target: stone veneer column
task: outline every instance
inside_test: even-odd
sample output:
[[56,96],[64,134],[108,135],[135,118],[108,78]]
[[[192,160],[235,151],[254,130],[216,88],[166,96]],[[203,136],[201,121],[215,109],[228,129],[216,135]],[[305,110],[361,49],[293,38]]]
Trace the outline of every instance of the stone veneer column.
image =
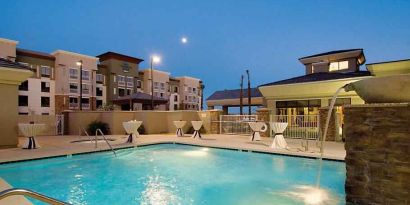
[[208,110],[210,114],[211,126],[210,133],[213,134],[220,134],[220,115],[222,115],[223,111],[221,110]]
[[394,205],[405,204],[410,204],[410,103],[404,104],[376,104],[348,106],[344,108],[345,118],[345,124],[344,128],[346,139],[345,145],[346,151],[346,168],[347,172],[345,188],[346,190],[346,201],[348,205],[355,204],[390,204]]
[[[335,141],[336,139],[336,135],[338,134],[337,129],[338,131],[336,124],[336,113],[334,109],[333,109],[331,117],[329,123],[328,131],[327,132],[326,141]],[[319,109],[319,126],[320,132],[322,133],[322,137],[324,135],[325,127],[328,113],[329,107],[323,107]]]
[[270,121],[269,116],[269,109],[265,108],[259,108],[257,111],[258,121],[264,121],[266,123],[267,127],[267,131],[265,132],[260,132],[261,137],[270,137],[270,130],[269,119]]

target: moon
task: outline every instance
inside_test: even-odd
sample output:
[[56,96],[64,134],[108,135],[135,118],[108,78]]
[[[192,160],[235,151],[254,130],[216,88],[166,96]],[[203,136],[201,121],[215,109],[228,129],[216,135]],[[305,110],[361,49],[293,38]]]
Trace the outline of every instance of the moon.
[[182,37],[181,39],[181,43],[186,44],[188,42],[188,38],[186,37]]

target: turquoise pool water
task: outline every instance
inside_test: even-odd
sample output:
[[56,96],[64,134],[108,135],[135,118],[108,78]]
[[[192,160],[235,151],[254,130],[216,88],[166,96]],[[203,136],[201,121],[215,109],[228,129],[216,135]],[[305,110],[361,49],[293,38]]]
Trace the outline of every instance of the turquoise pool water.
[[[308,187],[315,186],[319,164],[318,160],[312,159],[218,149],[172,144],[161,144],[130,149],[118,150],[118,157],[114,157],[111,152],[77,155],[70,158],[63,157],[0,165],[0,176],[13,186],[31,189],[73,204],[101,205],[122,204],[179,204],[183,205],[192,204],[282,204],[286,205],[301,204],[321,204],[314,200],[316,196]],[[331,200],[323,204],[344,204],[345,163],[330,161],[323,161],[321,176],[320,187],[327,192],[325,198]]]

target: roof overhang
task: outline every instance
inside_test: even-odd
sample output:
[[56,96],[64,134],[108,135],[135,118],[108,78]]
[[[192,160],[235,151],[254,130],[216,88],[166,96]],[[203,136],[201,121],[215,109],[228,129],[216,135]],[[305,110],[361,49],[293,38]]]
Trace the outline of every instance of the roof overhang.
[[299,60],[301,63],[306,65],[307,64],[321,62],[331,62],[336,60],[352,58],[357,58],[358,60],[358,64],[360,65],[364,64],[366,60],[362,49],[358,49],[356,50],[348,51],[337,53],[330,54],[317,56],[308,57],[300,58]]
[[[333,80],[311,82],[290,84],[263,86],[259,87],[259,89],[262,94],[267,100],[272,99],[276,100],[295,99],[320,98],[328,98],[332,97],[337,90],[341,87],[349,83],[357,81],[363,79],[369,78],[371,76],[365,76],[363,77],[349,78]],[[357,96],[356,92],[350,91],[352,92],[341,92],[339,96]]]
[[410,59],[406,59],[402,60],[394,61],[375,63],[366,65],[367,69],[374,75],[377,76],[383,76],[401,74],[405,74],[410,73]]
[[21,83],[22,82],[26,80],[33,75],[33,72],[27,69],[12,68],[6,67],[1,67],[0,65],[0,84],[5,84],[20,85]]
[[[225,106],[236,107],[240,106],[240,98],[236,98],[234,99],[230,99],[212,100],[206,100],[207,106]],[[260,106],[264,104],[264,98],[262,97],[252,97],[251,100],[251,105],[254,106]],[[248,101],[247,97],[243,97],[243,106],[248,105]]]

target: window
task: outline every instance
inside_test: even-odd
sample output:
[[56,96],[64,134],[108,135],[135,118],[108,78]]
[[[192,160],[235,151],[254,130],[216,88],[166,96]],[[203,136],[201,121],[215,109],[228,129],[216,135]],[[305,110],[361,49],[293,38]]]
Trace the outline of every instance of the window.
[[48,82],[41,82],[41,92],[50,92],[50,83]]
[[90,85],[86,84],[83,84],[82,87],[82,93],[85,94],[90,94]]
[[44,77],[50,77],[51,73],[51,68],[47,66],[41,66],[40,70],[41,68],[41,76]]
[[118,86],[125,86],[125,76],[118,75]]
[[177,102],[178,100],[178,96],[176,94],[174,97],[174,101]]
[[101,74],[96,74],[96,82],[102,84],[104,83],[104,76]]
[[90,80],[90,71],[82,70],[82,79],[85,80]]
[[128,77],[126,78],[127,82],[127,87],[133,87],[134,84],[133,81],[134,80],[133,77]]
[[127,95],[131,95],[132,93],[132,89],[127,89]]
[[42,115],[49,115],[49,113],[42,113]]
[[82,107],[82,108],[89,109],[90,108],[89,99],[90,98],[83,98],[81,99]]
[[329,66],[329,71],[335,71],[347,69],[349,68],[349,64],[348,61],[341,61],[339,62],[331,62]]
[[174,89],[174,93],[178,93],[178,87],[175,86]]
[[158,82],[154,82],[154,89],[159,89],[159,83]]
[[78,84],[76,83],[70,83],[70,93],[78,93]]
[[28,106],[28,96],[19,95],[18,100],[19,107],[20,106]]
[[176,104],[174,104],[174,110],[178,110],[178,105]]
[[165,90],[165,83],[160,83],[161,90]]
[[188,100],[188,98],[189,97],[185,96],[185,100]]
[[22,83],[21,84],[20,86],[19,84],[19,90],[22,91],[28,91],[28,85],[29,87],[28,82],[27,80]]
[[137,88],[142,88],[142,84],[140,80],[137,80]]
[[125,89],[121,88],[118,88],[119,94],[119,96],[125,96]]
[[96,96],[103,96],[103,92],[102,88],[98,87],[96,87]]
[[28,112],[19,112],[18,115],[28,115]]
[[41,107],[50,107],[50,97],[41,97]]
[[131,68],[131,67],[127,62],[123,62],[122,64],[123,72],[129,72]]
[[69,73],[70,79],[77,79],[78,77],[78,70],[74,68],[70,68]]
[[96,106],[97,108],[101,108],[103,104],[103,100],[96,100]]
[[164,93],[160,93],[160,97],[163,98],[164,97]]
[[74,97],[70,97],[69,100],[69,106],[70,108],[74,108],[78,106],[78,98]]
[[188,87],[188,92],[191,93],[192,93],[192,88],[190,87]]
[[193,93],[196,93],[196,88],[193,88]]

